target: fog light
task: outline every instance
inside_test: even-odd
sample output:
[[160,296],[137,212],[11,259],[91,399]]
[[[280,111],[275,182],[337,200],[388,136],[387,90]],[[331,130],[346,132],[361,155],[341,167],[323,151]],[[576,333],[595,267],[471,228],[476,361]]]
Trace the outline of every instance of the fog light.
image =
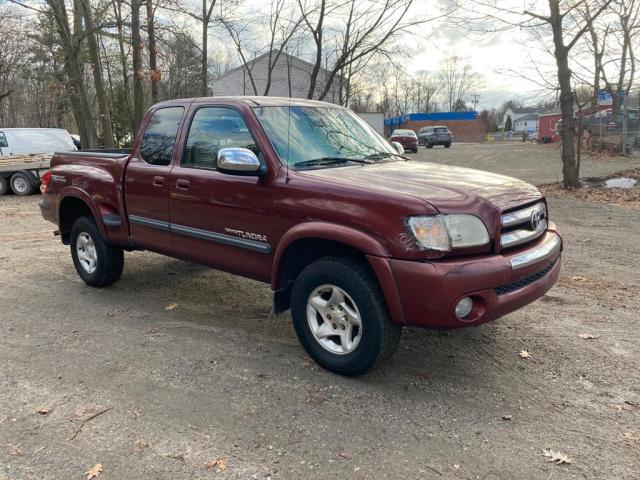
[[455,308],[455,314],[458,319],[462,319],[466,317],[471,313],[473,306],[473,301],[471,297],[465,297],[460,300],[457,304]]

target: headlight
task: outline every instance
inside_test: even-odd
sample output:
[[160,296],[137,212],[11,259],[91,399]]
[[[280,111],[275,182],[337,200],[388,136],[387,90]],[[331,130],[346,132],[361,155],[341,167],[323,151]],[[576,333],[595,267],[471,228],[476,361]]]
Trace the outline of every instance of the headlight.
[[453,214],[449,215],[440,215],[409,217],[408,225],[419,244],[427,249],[441,251],[450,251],[454,248],[464,248],[485,245],[489,242],[489,235],[483,222],[477,216],[465,214]]

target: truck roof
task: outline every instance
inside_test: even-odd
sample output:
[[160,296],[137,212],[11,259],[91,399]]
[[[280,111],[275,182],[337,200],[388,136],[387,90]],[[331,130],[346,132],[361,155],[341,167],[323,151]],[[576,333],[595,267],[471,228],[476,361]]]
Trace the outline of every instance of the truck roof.
[[260,96],[215,96],[211,97],[201,97],[182,99],[178,99],[161,102],[157,105],[181,105],[193,103],[216,102],[222,102],[230,104],[244,104],[252,107],[265,106],[300,106],[319,107],[344,108],[342,106],[322,101],[294,98],[282,97]]

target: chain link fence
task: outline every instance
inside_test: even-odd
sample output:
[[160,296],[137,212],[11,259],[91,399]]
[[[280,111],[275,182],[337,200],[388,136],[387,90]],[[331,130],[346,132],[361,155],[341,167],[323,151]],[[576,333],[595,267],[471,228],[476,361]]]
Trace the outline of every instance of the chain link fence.
[[631,155],[640,155],[640,127],[639,110],[635,108],[628,108],[624,105],[616,115],[610,110],[604,110],[592,115],[583,118],[583,139],[586,149]]

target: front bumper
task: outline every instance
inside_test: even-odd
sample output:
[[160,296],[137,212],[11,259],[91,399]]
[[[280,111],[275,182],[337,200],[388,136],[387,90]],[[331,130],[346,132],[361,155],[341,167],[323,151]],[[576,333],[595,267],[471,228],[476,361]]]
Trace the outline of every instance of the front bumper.
[[[562,241],[558,233],[550,230],[535,242],[515,251],[497,255],[486,255],[457,259],[427,262],[420,262],[390,259],[389,263],[395,286],[395,292],[384,292],[389,303],[389,296],[395,293],[398,297],[397,308],[390,307],[394,321],[403,325],[424,327],[451,328],[482,324],[507,314],[543,296],[556,282],[560,273]],[[472,312],[464,319],[458,319],[454,313],[455,305],[465,296],[473,297],[474,305]]]

